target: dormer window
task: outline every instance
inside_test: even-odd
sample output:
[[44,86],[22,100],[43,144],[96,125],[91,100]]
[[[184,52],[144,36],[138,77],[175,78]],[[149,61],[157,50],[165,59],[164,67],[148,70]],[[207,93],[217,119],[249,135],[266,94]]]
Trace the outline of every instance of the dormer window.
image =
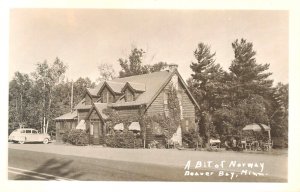
[[108,99],[108,94],[110,93],[103,91],[102,95],[101,99],[102,97],[101,102],[103,103],[107,103]]
[[125,92],[125,102],[135,101],[134,100],[134,96],[132,92],[128,89],[126,89]]
[[124,94],[124,98],[125,102],[135,101],[140,94],[144,92],[145,92],[145,85],[140,83],[126,82],[125,86],[123,87],[122,91]]
[[103,89],[101,96],[101,102],[104,103],[110,103],[114,102],[114,97],[111,92],[107,89],[105,89],[107,88]]

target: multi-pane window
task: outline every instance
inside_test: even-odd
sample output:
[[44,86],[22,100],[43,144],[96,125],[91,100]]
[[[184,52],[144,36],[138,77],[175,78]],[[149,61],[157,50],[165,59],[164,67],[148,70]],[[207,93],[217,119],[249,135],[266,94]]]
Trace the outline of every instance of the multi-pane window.
[[185,121],[185,126],[187,132],[189,128],[189,120],[187,118]]
[[107,103],[107,99],[108,101],[107,96],[108,92],[107,91],[103,91],[102,94],[102,103]]
[[169,115],[168,100],[168,92],[165,91],[164,94],[164,99],[163,97],[164,105],[164,112],[166,117],[170,116]]
[[104,89],[102,93],[101,100],[102,103],[110,103],[114,102],[114,96],[110,93],[111,92],[106,89]]
[[180,111],[180,118],[182,121],[183,117],[183,112],[182,99],[182,95],[179,91],[177,95],[178,96]]
[[125,101],[127,102],[135,100],[134,99],[133,95],[127,88],[125,91]]
[[111,94],[109,94],[108,97],[108,101],[109,103],[113,103],[114,101],[114,96]]

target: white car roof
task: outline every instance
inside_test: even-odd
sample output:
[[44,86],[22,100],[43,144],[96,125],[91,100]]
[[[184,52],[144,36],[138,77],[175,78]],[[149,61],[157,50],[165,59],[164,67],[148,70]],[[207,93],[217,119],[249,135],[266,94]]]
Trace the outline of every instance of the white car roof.
[[17,130],[35,130],[37,129],[29,128],[20,128]]

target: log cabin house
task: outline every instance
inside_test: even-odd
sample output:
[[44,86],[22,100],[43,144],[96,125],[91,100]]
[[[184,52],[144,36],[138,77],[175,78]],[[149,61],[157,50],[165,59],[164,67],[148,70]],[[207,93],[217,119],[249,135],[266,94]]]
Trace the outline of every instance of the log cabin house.
[[[196,128],[195,117],[195,110],[200,108],[199,106],[188,89],[177,69],[178,65],[170,65],[168,70],[146,74],[114,79],[110,81],[102,81],[95,89],[87,89],[83,99],[76,105],[73,112],[68,113],[56,118],[56,140],[61,142],[63,133],[67,129],[72,129],[76,128],[83,129],[89,129],[91,144],[103,144],[104,140],[104,135],[108,132],[105,121],[107,117],[107,115],[103,113],[103,110],[109,108],[116,110],[121,117],[128,117],[134,115],[139,115],[140,108],[144,107],[144,113],[149,116],[158,115],[168,115],[167,99],[166,92],[171,84],[176,89],[179,102],[181,123],[176,133],[174,134],[173,139],[177,141],[181,144],[181,133],[182,131]],[[154,140],[159,140],[159,138],[154,135],[152,130],[156,127],[146,127],[146,144]],[[135,122],[132,122],[132,127],[139,129],[139,123]],[[123,129],[118,124],[115,129]]]

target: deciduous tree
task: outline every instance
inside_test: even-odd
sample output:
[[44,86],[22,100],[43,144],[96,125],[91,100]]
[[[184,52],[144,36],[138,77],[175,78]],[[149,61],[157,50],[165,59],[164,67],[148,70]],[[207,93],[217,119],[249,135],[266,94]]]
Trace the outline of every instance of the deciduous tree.
[[53,118],[53,110],[52,112],[53,106],[52,108],[53,92],[54,86],[62,79],[67,67],[59,58],[56,58],[52,65],[49,65],[46,60],[42,63],[37,63],[35,72],[32,73],[33,77],[35,78],[36,84],[42,91],[40,97],[43,101],[43,132],[47,133],[49,124],[49,120]]

